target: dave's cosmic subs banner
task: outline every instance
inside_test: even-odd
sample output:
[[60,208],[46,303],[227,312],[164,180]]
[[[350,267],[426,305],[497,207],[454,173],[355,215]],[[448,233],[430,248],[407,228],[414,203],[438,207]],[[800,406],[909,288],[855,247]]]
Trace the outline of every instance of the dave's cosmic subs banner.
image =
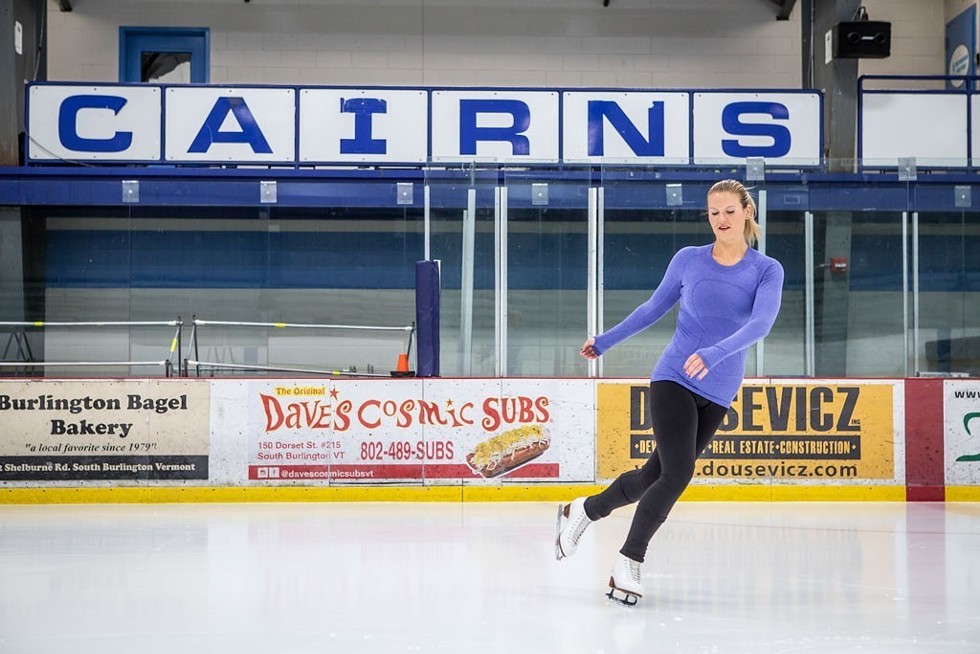
[[[816,380],[807,384],[747,382],[741,387],[717,433],[695,467],[695,478],[714,481],[728,480],[746,482],[852,483],[867,480],[895,481],[896,472],[896,424],[896,404],[902,400],[894,382]],[[642,466],[654,451],[655,443],[649,403],[650,384],[604,383],[597,384],[597,439],[598,477],[609,480],[628,470]]]
[[0,481],[103,480],[187,480],[208,478],[209,441],[209,385],[186,382],[153,380],[97,381],[0,382]]
[[518,380],[331,380],[327,382],[284,381],[280,383],[252,382],[240,388],[241,394],[226,396],[248,410],[225,416],[215,426],[219,430],[245,433],[248,442],[247,480],[269,483],[302,483],[420,481],[439,483],[467,480],[486,484],[514,480],[537,481],[591,481],[594,469],[593,449],[581,446],[591,440],[591,381],[522,378]]

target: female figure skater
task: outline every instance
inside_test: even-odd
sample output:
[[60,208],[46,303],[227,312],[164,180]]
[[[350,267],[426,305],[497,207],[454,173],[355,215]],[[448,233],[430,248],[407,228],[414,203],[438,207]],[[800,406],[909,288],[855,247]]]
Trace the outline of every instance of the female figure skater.
[[611,571],[609,597],[631,605],[643,594],[640,570],[649,542],[693,477],[696,460],[714,436],[743,379],[747,348],[768,334],[780,308],[784,272],[780,263],[750,247],[760,236],[755,203],[746,188],[736,180],[724,180],[712,185],[707,195],[708,217],[714,236],[713,244],[680,249],[669,263],[662,281],[650,298],[621,322],[604,333],[587,339],[581,349],[581,356],[591,360],[661,319],[677,302],[681,303],[675,332],[651,374],[650,403],[656,449],[643,467],[624,473],[598,495],[579,498],[559,508],[556,554],[558,560],[573,554],[588,524],[607,516],[615,509],[638,501],[631,527]]

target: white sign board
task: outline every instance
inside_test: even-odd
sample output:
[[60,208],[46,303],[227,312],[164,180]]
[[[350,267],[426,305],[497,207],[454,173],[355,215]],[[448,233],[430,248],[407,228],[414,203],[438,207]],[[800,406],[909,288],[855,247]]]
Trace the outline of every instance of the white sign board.
[[764,159],[767,165],[819,166],[822,151],[820,94],[813,92],[725,92],[514,89],[326,88],[134,85],[94,86],[32,83],[28,115],[31,161],[165,162],[196,164],[406,164],[482,162],[504,164],[606,163],[647,165],[738,164],[751,157]]
[[804,166],[818,165],[822,155],[822,125],[820,96],[816,93],[754,93],[705,92],[694,94],[694,164],[707,165],[736,163],[751,157],[764,159],[767,163],[777,161]]
[[559,161],[559,93],[552,91],[487,90],[439,90],[431,92],[431,119],[432,161],[439,162],[485,161],[492,162],[555,163]]
[[303,163],[338,162],[363,163],[425,163],[427,159],[427,131],[421,128],[406,129],[406,126],[423,126],[427,124],[428,96],[424,90],[366,89],[301,89],[299,97],[299,129],[302,136],[299,145],[299,161]]
[[161,88],[156,86],[126,86],[32,85],[29,92],[30,137],[27,142],[29,159],[40,161],[78,160],[91,161],[132,162],[160,160],[161,147]]
[[296,111],[295,91],[290,88],[245,88],[189,87],[167,87],[166,92],[166,160],[174,162],[225,162],[238,161],[282,163],[295,161]]
[[898,166],[898,158],[914,157],[917,166],[959,167],[967,165],[967,95],[960,93],[925,93],[869,92],[862,95],[861,119],[861,157],[863,166]]
[[570,163],[601,163],[686,164],[690,161],[690,94],[682,92],[669,93],[571,91],[563,93],[562,126],[563,160]]

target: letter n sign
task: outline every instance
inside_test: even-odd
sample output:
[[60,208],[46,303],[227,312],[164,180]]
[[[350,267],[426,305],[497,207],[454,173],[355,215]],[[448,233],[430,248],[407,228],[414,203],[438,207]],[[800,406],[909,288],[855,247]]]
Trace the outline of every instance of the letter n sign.
[[682,92],[643,92],[570,91],[562,93],[563,160],[570,162],[613,163],[619,162],[682,165],[690,163],[689,127],[690,123],[690,94]]

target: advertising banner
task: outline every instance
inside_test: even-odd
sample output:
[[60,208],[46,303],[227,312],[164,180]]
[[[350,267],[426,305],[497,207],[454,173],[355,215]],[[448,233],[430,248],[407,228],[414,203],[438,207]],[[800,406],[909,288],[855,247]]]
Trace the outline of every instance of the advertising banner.
[[247,451],[246,476],[250,482],[298,482],[302,483],[412,481],[592,481],[593,471],[591,382],[568,380],[398,380],[367,380],[250,382],[240,385],[240,399],[226,388],[218,393],[227,402],[240,401],[245,411],[228,413],[213,428],[215,434],[244,431]]
[[945,478],[947,486],[971,486],[980,485],[980,381],[944,381],[944,391]]
[[[893,482],[904,481],[904,453],[901,423],[901,393],[897,393],[895,382],[822,381],[804,384],[750,382],[743,385],[713,441],[696,465],[695,480],[712,481],[818,483],[849,483],[870,480]],[[601,383],[597,383],[597,453],[599,478],[605,481],[644,464],[655,449],[650,413],[648,383]]]
[[[976,5],[972,3],[967,8],[945,24],[945,42],[946,74],[950,76],[971,76],[976,74],[975,58],[976,52],[976,32],[977,10]],[[964,79],[947,79],[946,86],[948,90],[961,89],[966,82]]]
[[0,481],[172,480],[209,479],[209,385],[201,383],[151,380],[87,381],[33,381],[0,383],[0,423],[3,429],[0,444]]

